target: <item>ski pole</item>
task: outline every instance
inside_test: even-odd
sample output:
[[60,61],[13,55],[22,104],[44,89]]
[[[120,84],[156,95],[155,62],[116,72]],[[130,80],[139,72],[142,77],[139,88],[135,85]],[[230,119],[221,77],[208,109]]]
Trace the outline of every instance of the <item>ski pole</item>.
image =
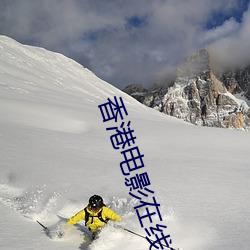
[[41,226],[42,226],[46,233],[49,233],[49,231],[48,227],[44,226],[42,223],[37,220],[37,223]]
[[[141,235],[126,228],[121,227],[122,229],[130,233],[145,239],[147,239],[145,236]],[[163,246],[170,249],[175,250],[179,250],[179,248],[175,249],[176,248],[172,248],[164,244],[161,244]],[[148,238],[151,242],[155,242],[154,241]],[[160,244],[160,243],[157,242],[157,244]]]
[[47,229],[47,227],[42,224],[42,223],[37,220],[37,223],[42,226],[46,231]]

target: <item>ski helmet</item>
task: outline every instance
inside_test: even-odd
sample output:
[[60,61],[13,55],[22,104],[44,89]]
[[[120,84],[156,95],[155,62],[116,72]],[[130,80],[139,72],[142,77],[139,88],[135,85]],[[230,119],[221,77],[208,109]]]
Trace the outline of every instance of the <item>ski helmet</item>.
[[89,201],[89,205],[92,210],[99,210],[104,205],[102,197],[98,195],[94,195],[90,197]]

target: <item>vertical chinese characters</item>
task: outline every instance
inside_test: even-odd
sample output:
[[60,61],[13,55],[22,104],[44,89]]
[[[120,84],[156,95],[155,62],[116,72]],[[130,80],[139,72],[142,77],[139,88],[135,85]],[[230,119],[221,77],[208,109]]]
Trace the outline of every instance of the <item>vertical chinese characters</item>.
[[[98,106],[102,115],[103,122],[107,122],[114,120],[118,126],[108,127],[105,129],[112,132],[110,139],[112,146],[115,150],[120,150],[123,159],[120,164],[120,168],[125,180],[125,186],[129,188],[129,195],[138,200],[140,204],[134,207],[141,227],[145,230],[147,236],[145,237],[150,244],[149,248],[150,250],[154,248],[159,249],[159,246],[162,250],[166,246],[171,249],[170,245],[172,244],[169,234],[164,235],[163,229],[167,229],[167,226],[159,224],[154,224],[154,219],[162,221],[162,217],[160,211],[160,204],[155,200],[154,191],[150,189],[151,183],[147,172],[145,172],[145,166],[143,160],[144,155],[140,151],[135,141],[137,139],[133,132],[135,132],[131,127],[131,121],[125,121],[126,116],[129,116],[121,96],[119,99],[115,96],[112,102],[109,97],[107,102]],[[150,222],[150,226],[148,227],[144,225],[146,222]],[[144,199],[153,199],[149,202]],[[148,237],[154,237],[154,240],[153,240]]]

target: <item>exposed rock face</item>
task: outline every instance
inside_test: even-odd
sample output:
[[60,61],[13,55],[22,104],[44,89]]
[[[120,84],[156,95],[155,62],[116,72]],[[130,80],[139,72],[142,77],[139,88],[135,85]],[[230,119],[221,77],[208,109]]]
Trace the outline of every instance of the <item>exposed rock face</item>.
[[209,64],[209,54],[207,50],[201,50],[196,54],[188,58],[177,71],[177,77],[171,87],[158,87],[147,91],[142,88],[131,94],[138,100],[146,105],[169,115],[179,118],[197,125],[216,127],[243,129],[250,128],[250,110],[246,102],[237,98],[232,94],[239,93],[244,93],[247,98],[250,94],[249,87],[249,76],[250,68],[245,71],[230,72],[222,74],[221,73],[219,79],[212,71]]
[[144,89],[143,85],[139,84],[132,84],[128,86],[124,89],[122,90],[126,93],[132,96],[137,100],[138,100],[138,101],[143,103],[144,99],[144,96],[147,91],[148,90]]
[[241,93],[249,100],[250,100],[250,66],[249,66],[244,69],[240,69],[232,70],[225,72],[221,74],[218,74],[218,79],[224,83],[227,88],[229,92],[234,94]]

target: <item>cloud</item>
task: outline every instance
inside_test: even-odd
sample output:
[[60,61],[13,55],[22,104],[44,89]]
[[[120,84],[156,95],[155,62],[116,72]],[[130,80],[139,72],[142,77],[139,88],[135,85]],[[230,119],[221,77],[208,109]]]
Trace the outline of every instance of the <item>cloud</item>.
[[203,33],[203,34],[200,39],[200,43],[203,44],[210,44],[214,42],[218,41],[226,37],[230,36],[238,31],[240,27],[240,25],[233,17],[228,20],[225,20],[223,24],[220,26],[216,26],[218,27],[209,30],[205,30]]
[[[219,53],[224,46],[231,48],[241,43],[246,50],[248,48],[245,39],[249,39],[249,17],[247,11],[241,23],[233,14],[242,7],[237,0],[199,0],[183,0],[179,1],[171,0],[132,0],[128,1],[118,0],[74,0],[70,1],[64,0],[51,0],[37,1],[29,0],[15,1],[1,0],[0,5],[0,33],[7,35],[21,42],[41,46],[64,54],[76,60],[105,80],[121,88],[131,83],[142,83],[148,87],[155,82],[164,80],[169,71],[184,58],[199,49],[212,44],[213,49]],[[216,18],[220,15],[226,20],[219,24]],[[208,23],[213,23],[213,29],[208,29]],[[237,34],[236,38],[233,34]]]
[[[223,65],[226,67],[236,67],[234,66],[242,67],[246,66],[250,64],[250,58],[249,54],[250,48],[250,9],[244,13],[241,23],[238,23],[236,28],[220,39],[216,39],[213,43],[210,44],[210,51],[214,54],[215,59],[218,63]],[[226,24],[219,28],[221,29],[227,29]]]

